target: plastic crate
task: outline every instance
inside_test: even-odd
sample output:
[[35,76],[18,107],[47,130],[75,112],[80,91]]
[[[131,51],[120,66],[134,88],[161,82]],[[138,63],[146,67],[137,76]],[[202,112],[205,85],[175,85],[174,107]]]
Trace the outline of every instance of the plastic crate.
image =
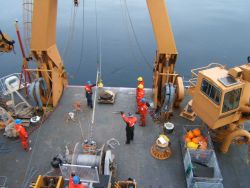
[[[193,150],[187,149],[185,154],[184,161],[184,166],[186,177],[187,187],[190,188],[194,188],[195,183],[199,182],[208,183],[221,183],[223,179],[218,164],[216,156],[214,150],[204,150],[206,151],[198,150]],[[194,173],[193,164],[192,162],[197,162],[201,164],[206,165],[213,168],[213,173],[212,177],[194,177]]]
[[[207,145],[208,143],[207,148],[208,150],[212,150],[214,149],[212,141],[208,130],[206,126],[196,125],[185,125],[184,127],[183,125],[183,130],[181,140],[181,146],[183,155],[185,155],[185,153],[188,148],[186,146],[185,137],[186,133],[190,130],[194,130],[195,128],[199,128],[201,131],[202,136],[206,138],[207,136]],[[197,150],[199,150],[198,148]]]
[[223,188],[223,184],[221,183],[215,183],[201,182],[198,182],[194,183],[194,184],[193,188]]

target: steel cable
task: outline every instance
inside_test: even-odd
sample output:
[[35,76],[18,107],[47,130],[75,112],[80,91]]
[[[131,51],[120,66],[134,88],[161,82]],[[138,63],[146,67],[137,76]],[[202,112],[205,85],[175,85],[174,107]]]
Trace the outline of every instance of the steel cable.
[[147,59],[143,52],[140,44],[136,35],[135,31],[131,17],[129,13],[129,11],[126,0],[124,0],[125,8],[125,9],[127,13],[128,18],[132,31],[135,41],[141,55],[149,68],[152,70],[153,66]]
[[84,4],[85,1],[83,0],[82,5],[83,3],[83,9],[82,14],[83,18],[81,19],[83,19],[82,26],[82,36],[81,49],[80,56],[80,60],[77,66],[77,70],[76,68],[74,75],[73,73],[73,76],[78,74],[79,71],[83,62],[84,56],[84,32],[85,34],[84,29],[85,22],[84,20],[85,16],[83,15],[85,15],[84,6],[85,2]]
[[[27,182],[27,179],[30,179],[28,178],[30,177],[27,178],[28,173],[28,172],[30,169],[31,163],[33,158],[34,152],[35,154],[34,150],[35,151],[38,139],[39,136],[42,128],[42,126],[39,129],[35,138],[35,140],[32,152],[28,163],[24,178],[22,186],[24,188],[28,188],[26,187],[25,186]],[[45,113],[48,108],[48,105],[51,97],[52,95],[52,91],[51,89],[49,96],[49,97],[46,104],[45,109]],[[42,125],[44,118],[47,116],[44,113],[40,121]]]
[[75,6],[73,9],[73,17],[71,13],[70,25],[71,24],[70,26],[69,35],[67,39],[67,40],[63,53],[63,59],[65,58],[68,52],[68,50],[72,40],[73,40],[74,36],[75,26],[75,21],[77,13],[77,9]]

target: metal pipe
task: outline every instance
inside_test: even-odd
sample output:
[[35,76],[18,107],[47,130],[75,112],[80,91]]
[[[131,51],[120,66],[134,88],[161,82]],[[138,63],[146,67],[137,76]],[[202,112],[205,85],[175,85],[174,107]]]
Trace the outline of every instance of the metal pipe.
[[[25,71],[25,68],[28,68],[27,62],[23,46],[19,30],[18,26],[18,22],[16,19],[15,26],[18,38],[19,44],[21,49],[23,60],[22,71],[24,75],[25,87],[25,92],[27,96],[28,94],[28,93],[26,85],[26,76],[28,77],[28,81],[31,82],[31,78],[29,73]],[[19,88],[20,90],[22,77],[22,72],[20,76]]]
[[240,111],[244,113],[250,113],[250,106],[246,105],[241,107],[240,106]]
[[227,153],[230,145],[232,142],[234,138],[239,137],[243,137],[241,136],[247,137],[248,141],[247,141],[249,145],[250,143],[250,133],[248,131],[241,129],[239,129],[227,135],[224,139],[220,148],[221,152],[223,153]]

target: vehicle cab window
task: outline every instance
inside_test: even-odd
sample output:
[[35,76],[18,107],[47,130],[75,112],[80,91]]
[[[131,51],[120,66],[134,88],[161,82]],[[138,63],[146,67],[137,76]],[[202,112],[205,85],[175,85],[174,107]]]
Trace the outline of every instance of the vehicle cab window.
[[220,104],[221,96],[221,92],[218,88],[211,84],[205,79],[203,79],[202,82],[201,87],[201,91],[216,104],[218,105]]
[[240,88],[238,89],[237,89],[227,92],[225,95],[223,104],[222,113],[224,113],[235,109],[238,108],[240,100],[241,92],[242,89]]

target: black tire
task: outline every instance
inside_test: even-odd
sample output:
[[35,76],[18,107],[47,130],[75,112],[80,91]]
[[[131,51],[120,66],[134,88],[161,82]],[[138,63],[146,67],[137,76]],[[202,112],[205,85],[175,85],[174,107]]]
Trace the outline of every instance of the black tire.
[[51,162],[51,166],[54,168],[60,168],[58,167],[62,164],[62,160],[60,158],[56,157],[55,156]]

